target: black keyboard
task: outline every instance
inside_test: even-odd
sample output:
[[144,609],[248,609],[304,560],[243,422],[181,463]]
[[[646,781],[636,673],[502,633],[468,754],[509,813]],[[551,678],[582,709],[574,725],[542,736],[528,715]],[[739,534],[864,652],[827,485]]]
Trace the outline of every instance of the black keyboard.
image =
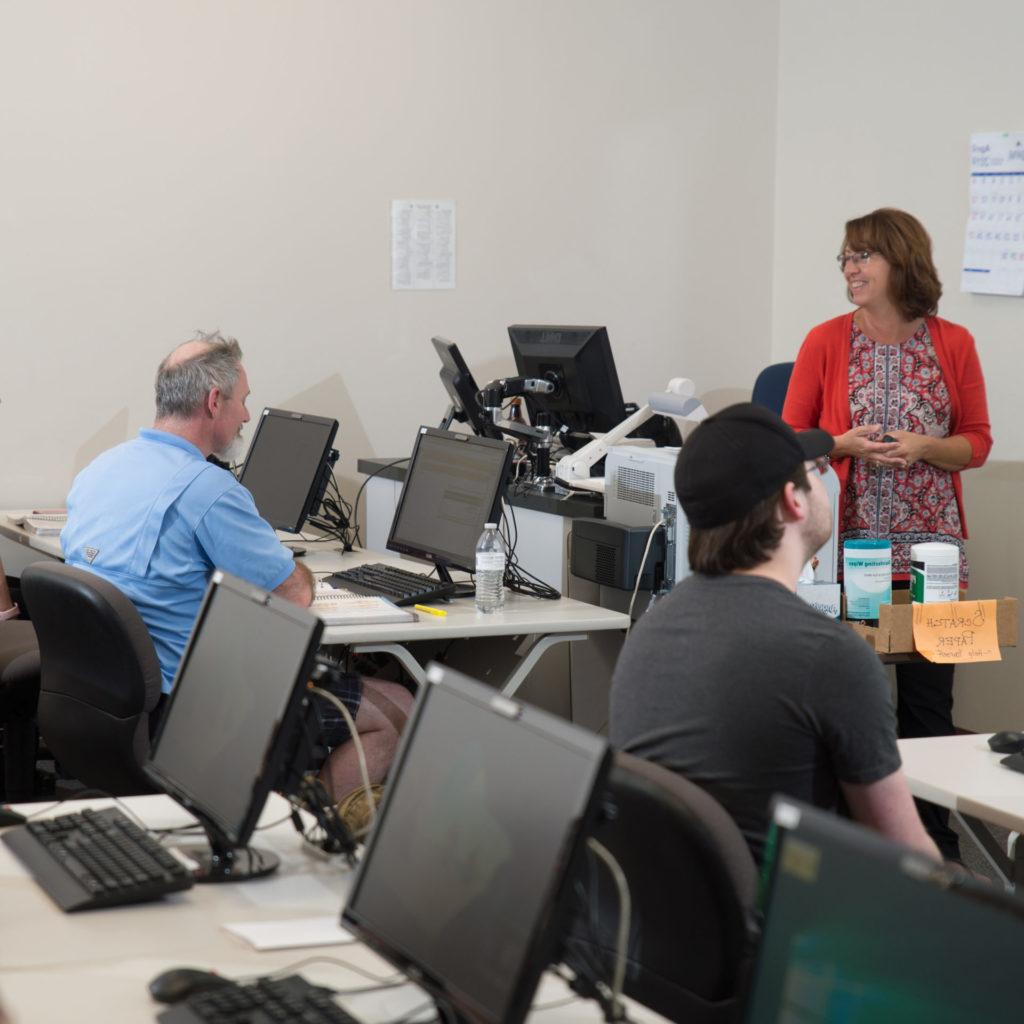
[[193,879],[187,868],[117,807],[62,815],[6,830],[0,838],[32,874],[39,885],[66,912],[95,909],[151,900],[191,887]]
[[344,1011],[331,999],[330,990],[312,985],[298,974],[276,979],[262,978],[250,984],[239,984],[225,980],[224,984],[195,994],[160,1013],[157,1019],[161,1024],[272,1024],[279,1021],[295,1024],[359,1024],[358,1020]]
[[456,590],[455,584],[443,582],[425,575],[400,569],[393,566],[380,563],[371,563],[337,573],[327,578],[326,582],[336,588],[348,590],[357,594],[386,597],[400,606],[424,603],[454,594]]

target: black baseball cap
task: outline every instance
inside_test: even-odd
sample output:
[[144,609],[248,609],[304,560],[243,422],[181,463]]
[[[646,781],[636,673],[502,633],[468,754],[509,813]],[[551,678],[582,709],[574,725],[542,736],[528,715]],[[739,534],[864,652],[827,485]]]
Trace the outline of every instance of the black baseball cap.
[[742,517],[760,501],[779,491],[798,466],[805,461],[827,455],[834,446],[833,436],[818,428],[797,433],[777,415],[765,407],[752,403],[738,403],[716,413],[699,424],[683,445],[675,469],[676,495],[690,524],[698,528],[709,528],[732,522]]

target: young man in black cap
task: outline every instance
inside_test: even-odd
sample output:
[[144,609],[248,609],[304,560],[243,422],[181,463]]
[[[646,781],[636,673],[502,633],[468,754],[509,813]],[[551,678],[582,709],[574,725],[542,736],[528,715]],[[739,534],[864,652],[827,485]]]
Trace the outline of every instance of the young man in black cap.
[[831,533],[831,503],[821,478],[834,439],[821,429],[797,433],[767,409],[746,402],[720,411],[698,426],[683,447],[675,471],[676,494],[690,524],[689,558],[693,573],[642,618],[630,633],[614,673],[611,701],[611,739],[615,746],[668,767],[708,790],[734,817],[758,861],[762,855],[772,794],[780,793],[832,810],[844,802],[854,819],[938,859],[938,850],[922,826],[901,768],[887,677],[877,659],[853,631],[816,611],[795,594],[800,569]]

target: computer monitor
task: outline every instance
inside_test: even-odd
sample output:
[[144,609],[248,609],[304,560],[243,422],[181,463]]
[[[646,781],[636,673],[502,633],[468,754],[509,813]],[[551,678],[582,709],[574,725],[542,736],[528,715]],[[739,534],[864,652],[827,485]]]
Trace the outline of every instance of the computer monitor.
[[419,430],[387,543],[388,550],[432,560],[436,565],[441,578],[450,581],[449,567],[473,571],[475,567],[475,547],[486,523],[498,521],[514,449],[507,442],[423,426]]
[[525,1017],[541,971],[557,957],[567,872],[592,817],[609,765],[607,740],[529,705],[521,705],[458,673],[432,664],[405,731],[374,828],[343,912],[343,924],[428,991],[439,1004],[441,1020],[516,1023]]
[[[440,379],[450,399],[455,418],[460,422],[467,423],[478,436],[502,439],[502,433],[488,417],[477,399],[479,389],[456,344],[439,337],[433,337],[432,343],[442,363]],[[447,422],[441,426],[447,428]]]
[[532,407],[550,413],[555,428],[563,426],[576,433],[606,432],[626,419],[627,415],[606,328],[589,326],[511,325],[508,330],[518,373],[522,377],[545,379],[556,385],[553,394],[528,394],[527,401]]
[[272,408],[264,408],[239,478],[241,483],[251,492],[260,515],[276,529],[299,532],[308,517],[314,513],[322,497],[330,468],[330,454],[338,428],[338,420]]
[[235,880],[270,873],[278,864],[272,853],[245,848],[271,790],[292,791],[307,766],[310,746],[305,726],[307,703],[306,686],[323,629],[322,620],[308,611],[223,572],[214,571],[158,728],[145,770],[156,785],[192,812],[205,827],[211,850],[190,854],[200,862],[199,881]]
[[1024,903],[967,878],[963,870],[943,866],[847,821],[787,799],[777,798],[773,809],[774,829],[769,841],[771,879],[764,928],[746,1024],[793,1021],[802,1024],[841,1021],[850,1024],[897,1020],[904,1024],[954,1024],[965,1021],[1011,1020],[1021,1009],[1021,988],[1014,963],[1024,938]]

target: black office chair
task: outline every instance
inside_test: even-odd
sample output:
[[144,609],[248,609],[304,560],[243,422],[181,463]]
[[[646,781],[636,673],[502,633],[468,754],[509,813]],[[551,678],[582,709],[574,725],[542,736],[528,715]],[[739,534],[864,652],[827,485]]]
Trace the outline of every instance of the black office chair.
[[161,669],[149,634],[135,606],[118,588],[95,574],[54,562],[40,562],[27,567],[21,578],[22,592],[38,637],[41,666],[38,720],[40,733],[64,773],[81,781],[87,787],[118,795],[153,792],[154,788],[141,770],[149,751],[149,716],[161,696]]
[[766,407],[781,416],[794,364],[793,361],[769,365],[761,371],[755,381],[752,393],[751,401]]
[[[739,1021],[757,940],[757,868],[741,832],[723,808],[703,790],[669,770],[626,754],[616,753],[603,815],[593,834],[616,858],[628,881],[632,903],[624,994],[672,1020],[705,1024]],[[611,981],[619,915],[619,894],[604,864],[590,850],[574,883],[573,917],[567,929],[563,959],[577,974]]]
[[3,781],[0,792],[6,802],[28,801],[34,797],[35,772],[38,747],[38,734],[36,726],[36,709],[39,691],[40,663],[37,639],[31,622],[16,619],[0,623],[0,722],[3,732]]

